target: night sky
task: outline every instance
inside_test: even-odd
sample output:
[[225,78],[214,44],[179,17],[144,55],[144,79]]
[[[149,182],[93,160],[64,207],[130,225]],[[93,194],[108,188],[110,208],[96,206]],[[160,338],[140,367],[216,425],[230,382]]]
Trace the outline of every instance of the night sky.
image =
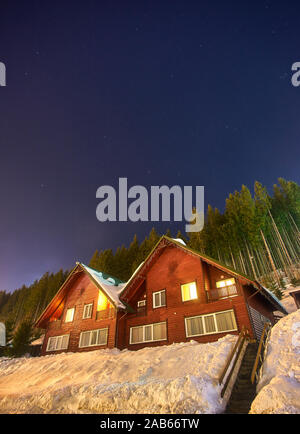
[[72,268],[77,260],[87,263],[96,249],[115,248],[123,244],[128,245],[136,232],[142,241],[154,224],[158,231],[184,229],[184,224],[124,223],[100,223],[96,218],[96,189],[102,185],[117,186],[119,177],[127,177],[129,186],[140,184],[148,188],[152,185],[205,185],[205,206],[209,203],[223,211],[226,197],[244,184],[252,190],[255,179],[261,181],[270,191],[279,176],[299,183],[300,88],[291,85],[291,65],[300,60],[300,3],[295,1],[140,1],[2,1],[0,7],[0,61],[6,64],[8,86],[0,88],[0,186],[1,204],[0,227],[0,289],[11,291],[38,278],[45,272]]

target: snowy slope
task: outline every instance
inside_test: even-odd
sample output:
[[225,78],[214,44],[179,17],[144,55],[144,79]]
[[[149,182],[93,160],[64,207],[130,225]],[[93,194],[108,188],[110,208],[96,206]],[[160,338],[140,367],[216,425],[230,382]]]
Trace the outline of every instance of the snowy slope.
[[232,335],[228,335],[213,343],[201,344],[193,342],[146,348],[133,352],[126,350],[99,350],[82,353],[65,353],[34,358],[26,358],[14,359],[0,358],[0,413],[222,413],[226,404],[220,397],[220,387],[217,381],[237,337]]
[[262,376],[257,388],[258,394],[252,404],[250,413],[255,414],[267,413],[267,414],[290,413],[300,414],[300,310],[297,310],[280,320],[272,329],[269,343],[267,347],[266,358],[263,367]]

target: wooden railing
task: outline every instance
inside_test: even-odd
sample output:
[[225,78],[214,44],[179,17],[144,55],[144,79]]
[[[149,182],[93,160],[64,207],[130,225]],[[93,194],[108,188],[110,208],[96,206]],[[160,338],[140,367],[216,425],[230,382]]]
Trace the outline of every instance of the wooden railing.
[[208,301],[213,301],[220,300],[220,299],[232,297],[238,295],[237,289],[236,285],[232,285],[227,287],[212,289],[208,291],[207,292],[207,297]]
[[256,379],[256,383],[258,383],[259,379],[259,370],[263,364],[265,348],[267,344],[272,326],[270,322],[266,322],[263,329],[258,349],[255,361],[253,367],[251,375],[251,379],[252,385]]
[[141,307],[137,307],[136,314],[136,316],[145,316],[147,312],[146,307],[147,306],[139,306]]
[[227,388],[233,373],[246,339],[248,340],[250,338],[249,333],[249,331],[243,326],[238,338],[237,342],[232,350],[224,368],[219,378],[219,384],[221,385],[225,377],[233,359],[234,358],[230,371],[223,386],[221,393],[221,397],[223,397]]

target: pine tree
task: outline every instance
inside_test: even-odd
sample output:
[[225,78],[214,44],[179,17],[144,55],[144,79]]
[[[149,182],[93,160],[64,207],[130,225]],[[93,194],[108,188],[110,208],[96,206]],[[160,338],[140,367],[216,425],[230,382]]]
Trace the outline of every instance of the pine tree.
[[150,232],[148,238],[148,247],[147,247],[150,254],[150,252],[154,247],[156,245],[160,238],[160,236],[157,232],[154,227],[153,227]]
[[128,251],[123,244],[121,247],[122,248],[118,247],[116,253],[114,257],[114,276],[119,278],[120,279],[125,281],[129,279],[128,272]]
[[96,250],[93,255],[89,263],[89,265],[91,268],[98,269],[99,258],[99,254],[98,250]]
[[[108,250],[101,251],[99,255],[98,266],[97,264],[97,269],[102,272],[114,276],[114,275],[115,269],[115,264],[114,257],[112,249],[106,249]],[[115,277],[119,277],[117,276],[115,276]]]
[[33,339],[33,331],[31,323],[27,319],[23,321],[22,321],[15,333],[14,333],[12,341],[12,345],[10,349],[10,354],[14,357],[20,357],[24,355],[28,352],[30,348],[30,344],[35,337]]
[[136,234],[135,233],[133,240],[130,245],[128,251],[128,280],[130,276],[135,270],[135,266],[139,251],[139,244],[138,239]]
[[178,230],[176,237],[176,239],[180,239],[184,241],[185,243],[186,245],[188,241],[186,238],[186,237],[183,236],[180,230]]
[[15,326],[14,320],[12,318],[8,318],[5,322],[6,338],[6,344],[8,344],[11,340],[13,336],[13,333]]
[[165,235],[170,238],[172,238],[172,235],[170,229],[168,228]]

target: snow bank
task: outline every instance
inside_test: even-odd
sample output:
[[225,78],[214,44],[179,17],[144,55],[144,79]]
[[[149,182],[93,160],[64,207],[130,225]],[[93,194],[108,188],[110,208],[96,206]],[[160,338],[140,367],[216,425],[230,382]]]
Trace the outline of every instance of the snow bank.
[[99,350],[81,353],[64,353],[34,358],[25,358],[14,359],[0,358],[0,413],[199,413],[222,413],[226,404],[220,397],[221,388],[218,384],[218,379],[237,337],[232,335],[227,335],[214,343],[200,344],[194,341],[166,346],[146,348],[134,352],[126,350]]
[[295,413],[300,414],[300,310],[297,310],[280,320],[272,329],[265,360],[263,367],[261,379],[257,387],[258,394],[252,404],[250,413],[255,414],[260,414],[265,413],[269,414],[288,413]]
[[[289,290],[285,290],[284,292],[283,290],[283,296],[281,300],[280,301],[281,303],[289,313],[295,312],[297,309],[297,307],[293,297],[289,294]],[[300,289],[300,287],[296,288],[291,287],[291,288],[296,289]]]

